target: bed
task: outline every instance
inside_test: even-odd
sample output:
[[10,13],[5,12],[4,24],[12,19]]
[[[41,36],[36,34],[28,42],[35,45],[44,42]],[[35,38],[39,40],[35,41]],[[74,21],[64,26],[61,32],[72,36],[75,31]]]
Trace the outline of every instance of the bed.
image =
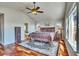
[[40,30],[40,32],[34,32],[30,33],[31,40],[35,40],[43,42],[48,42],[49,43],[53,42],[55,34],[55,28],[53,27],[41,27]]

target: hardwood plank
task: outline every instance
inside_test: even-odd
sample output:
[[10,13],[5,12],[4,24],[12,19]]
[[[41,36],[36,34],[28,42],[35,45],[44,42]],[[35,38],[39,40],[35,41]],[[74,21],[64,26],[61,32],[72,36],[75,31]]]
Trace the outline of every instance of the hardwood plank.
[[[22,47],[23,46],[17,45],[11,45],[13,46],[10,45],[6,50],[6,55],[10,55],[10,56],[14,55],[15,56],[47,56],[43,54],[42,53],[36,52],[30,49]],[[13,47],[14,47],[14,48],[13,49]]]

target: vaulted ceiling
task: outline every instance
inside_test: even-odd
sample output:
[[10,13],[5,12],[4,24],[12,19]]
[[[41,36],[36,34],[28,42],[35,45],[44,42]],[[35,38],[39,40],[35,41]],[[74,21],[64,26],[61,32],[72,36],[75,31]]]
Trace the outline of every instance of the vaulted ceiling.
[[58,20],[63,20],[65,11],[65,2],[36,2],[36,6],[40,6],[40,10],[43,10],[45,12],[41,14],[41,13],[36,15],[30,14],[32,13],[28,14],[26,13],[30,10],[25,9],[25,7],[33,8],[31,7],[33,7],[33,3],[31,2],[0,2],[0,6],[10,7],[11,8],[15,8],[19,10],[20,10],[26,14],[28,15],[26,16],[28,16],[34,20],[38,22],[43,21],[50,21],[50,23],[52,19],[53,21]]

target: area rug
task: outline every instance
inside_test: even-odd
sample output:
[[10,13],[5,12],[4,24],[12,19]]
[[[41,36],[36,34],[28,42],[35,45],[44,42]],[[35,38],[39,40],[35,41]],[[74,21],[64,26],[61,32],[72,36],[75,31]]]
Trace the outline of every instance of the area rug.
[[24,46],[22,47],[28,48],[34,51],[44,54],[51,56],[56,56],[58,48],[58,42],[54,41],[53,42],[50,46],[48,43],[33,41],[31,42],[29,42],[26,41],[21,43],[18,45]]

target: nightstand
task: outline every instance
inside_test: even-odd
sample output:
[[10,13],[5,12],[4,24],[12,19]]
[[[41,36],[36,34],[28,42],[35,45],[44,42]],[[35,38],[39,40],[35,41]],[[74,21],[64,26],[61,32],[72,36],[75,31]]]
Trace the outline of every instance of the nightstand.
[[31,41],[31,38],[29,34],[27,32],[25,35],[25,40],[30,41]]

